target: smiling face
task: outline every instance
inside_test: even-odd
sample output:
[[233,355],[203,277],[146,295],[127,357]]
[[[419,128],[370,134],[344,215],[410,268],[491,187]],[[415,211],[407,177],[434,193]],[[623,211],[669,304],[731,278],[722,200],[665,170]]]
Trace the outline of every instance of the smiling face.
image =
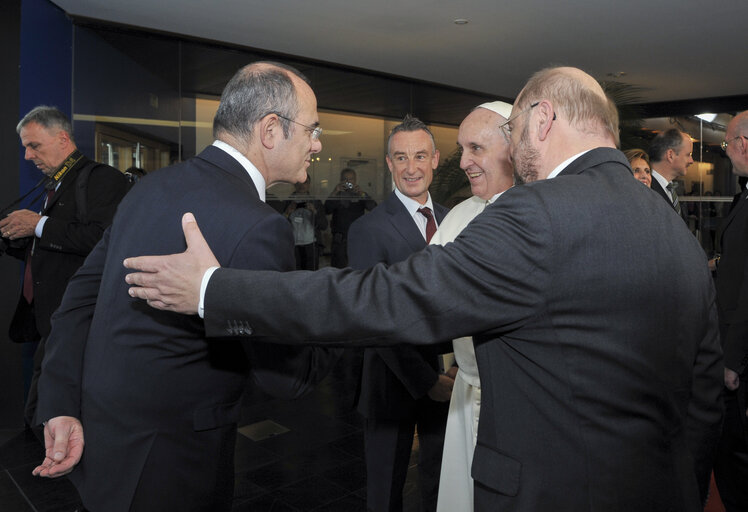
[[644,159],[640,158],[634,158],[630,163],[633,173],[634,177],[638,180],[645,184],[647,187],[651,187],[651,170],[649,165]]
[[33,121],[24,125],[21,129],[19,135],[25,150],[25,159],[32,161],[46,176],[51,176],[62,163],[75,149],[67,133],[62,130],[52,128],[48,129]]
[[507,120],[504,117],[484,108],[478,108],[469,114],[461,123],[458,134],[458,144],[462,150],[460,166],[465,172],[470,182],[472,194],[483,199],[489,199],[512,186],[513,180],[512,176],[513,170],[509,157],[509,145],[498,126]]
[[439,152],[434,147],[430,135],[421,129],[414,131],[403,131],[395,133],[390,140],[389,153],[386,158],[387,163],[391,173],[396,187],[402,194],[415,200],[421,204],[425,203],[428,197],[428,189],[433,178],[433,171],[438,166],[439,158]]

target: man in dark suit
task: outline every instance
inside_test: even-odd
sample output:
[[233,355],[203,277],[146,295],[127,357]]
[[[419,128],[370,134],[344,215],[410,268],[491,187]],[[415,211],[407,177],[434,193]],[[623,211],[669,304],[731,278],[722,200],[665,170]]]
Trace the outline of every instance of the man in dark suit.
[[[714,469],[720,496],[728,512],[748,511],[748,399],[748,296],[748,237],[748,192],[743,191],[737,203],[726,218],[718,235],[720,242],[720,254],[716,268],[716,285],[722,343],[724,354],[724,388],[723,395],[726,407],[726,416]],[[739,176],[748,176],[748,110],[737,115],[728,125],[723,146],[733,165],[733,172]]]
[[660,133],[652,140],[649,152],[651,167],[651,188],[667,201],[680,216],[687,222],[688,216],[686,207],[681,204],[676,190],[677,186],[675,180],[685,176],[688,168],[693,162],[692,154],[693,150],[693,143],[689,135],[673,128]]
[[[157,312],[128,297],[121,260],[127,255],[155,250],[163,254],[184,249],[179,217],[188,209],[199,214],[222,263],[248,269],[290,270],[294,268],[293,239],[289,222],[263,202],[266,186],[278,182],[304,182],[311,156],[321,150],[315,94],[298,71],[272,63],[257,63],[239,70],[226,87],[214,120],[215,142],[192,160],[158,171],[140,181],[123,201],[110,229],[72,281],[55,316],[40,380],[37,419],[45,422],[46,459],[33,473],[43,476],[58,476],[74,469],[71,476],[87,509],[113,511],[165,510],[198,511],[230,510],[233,491],[233,453],[241,397],[249,372],[256,384],[275,396],[296,397],[322,377],[329,361],[325,351],[243,344],[236,340],[206,340],[202,320]],[[244,333],[245,325],[235,324],[228,336]]]
[[[245,322],[257,336],[292,331],[297,342],[312,340],[364,345],[384,342],[431,343],[472,333],[482,386],[481,410],[472,473],[475,483],[475,510],[524,512],[545,510],[627,512],[634,510],[702,511],[700,485],[705,487],[721,420],[722,363],[713,287],[703,251],[678,217],[666,213],[672,208],[632,179],[626,158],[615,148],[618,140],[617,112],[593,77],[575,68],[550,68],[533,76],[515,101],[511,117],[506,124],[515,171],[527,185],[512,188],[472,221],[450,245],[429,247],[392,266],[379,265],[366,272],[323,270],[295,275],[216,269],[205,288],[205,322],[207,335],[222,335],[234,322]],[[196,312],[204,273],[215,262],[193,223],[185,229],[189,249],[180,255],[127,259],[127,267],[148,271],[126,276],[134,296],[147,297],[152,306],[187,313]],[[310,301],[305,293],[298,294],[300,284],[327,300],[312,312],[296,306]],[[668,308],[651,309],[651,303],[668,304]]]
[[[403,490],[407,474],[414,432],[417,426],[419,445],[419,482],[422,499],[422,510],[435,510],[448,405],[453,379],[440,373],[437,346],[416,347],[402,346],[365,349],[357,409],[366,419],[364,431],[367,474],[367,508],[373,512],[401,511]],[[348,252],[350,266],[355,269],[368,269],[379,263],[390,265],[406,259],[412,253],[424,248],[448,210],[443,206],[433,203],[428,190],[439,162],[439,154],[429,128],[418,119],[406,115],[403,122],[393,128],[388,139],[386,161],[396,188],[387,199],[368,214],[357,219],[349,229]],[[441,347],[443,352],[451,352],[451,347]]]
[[31,425],[37,400],[37,385],[46,339],[50,331],[50,318],[59,305],[68,282],[84,261],[111,222],[118,204],[128,189],[125,176],[114,168],[90,160],[77,150],[70,122],[61,111],[54,107],[36,106],[18,124],[16,130],[25,149],[25,159],[33,162],[48,179],[47,194],[41,213],[26,209],[16,210],[0,221],[2,236],[9,240],[8,253],[26,262],[22,291],[10,328],[10,338],[21,343],[40,340],[34,356],[34,372],[29,391],[25,415],[27,424]]

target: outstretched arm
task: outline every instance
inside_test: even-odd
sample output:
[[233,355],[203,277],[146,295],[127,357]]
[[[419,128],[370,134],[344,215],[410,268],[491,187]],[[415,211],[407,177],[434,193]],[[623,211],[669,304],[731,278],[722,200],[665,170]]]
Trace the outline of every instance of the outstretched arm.
[[80,460],[84,449],[84,438],[82,425],[78,419],[67,416],[61,416],[50,419],[44,426],[45,452],[45,458],[42,463],[33,470],[32,474],[36,476],[52,478],[63,476],[71,472]]
[[125,259],[124,267],[137,271],[126,276],[126,282],[133,286],[128,290],[131,296],[146,300],[154,308],[186,314],[197,314],[199,305],[201,284],[206,271],[212,267],[220,266],[202,234],[192,213],[186,213],[182,219],[182,225],[188,249],[184,253],[162,256],[144,256]]

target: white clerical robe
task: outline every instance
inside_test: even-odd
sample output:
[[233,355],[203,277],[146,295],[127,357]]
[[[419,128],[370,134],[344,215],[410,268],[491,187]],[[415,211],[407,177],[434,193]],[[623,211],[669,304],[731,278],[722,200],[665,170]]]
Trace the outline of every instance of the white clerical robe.
[[[472,337],[464,337],[453,340],[454,357],[459,367],[452,393],[445,435],[437,507],[437,512],[448,512],[473,510],[473,480],[471,476],[471,467],[476,440],[481,398],[480,384]],[[430,243],[443,245],[454,240],[473,218],[482,212],[488,201],[473,196],[454,207],[440,224]]]

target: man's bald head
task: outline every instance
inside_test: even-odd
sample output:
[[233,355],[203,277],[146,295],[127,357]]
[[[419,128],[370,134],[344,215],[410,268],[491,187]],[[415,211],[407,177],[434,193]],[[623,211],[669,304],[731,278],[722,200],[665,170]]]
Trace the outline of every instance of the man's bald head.
[[727,127],[725,138],[727,143],[726,152],[732,163],[734,173],[741,176],[748,176],[748,110],[737,114],[730,122]]
[[527,108],[534,102],[545,99],[549,100],[557,111],[577,130],[584,133],[609,136],[617,147],[620,143],[618,125],[618,113],[614,103],[606,95],[599,83],[592,77],[580,69],[571,67],[556,67],[542,70],[534,74],[523,89],[515,102],[515,113]]
[[224,89],[214,120],[213,129],[214,137],[221,139],[221,134],[228,134],[235,138],[249,140],[255,123],[270,113],[275,113],[280,116],[284,134],[288,136],[291,126],[289,119],[295,119],[299,109],[296,86],[296,82],[309,83],[308,79],[293,67],[275,62],[262,61],[250,64],[238,70]]

